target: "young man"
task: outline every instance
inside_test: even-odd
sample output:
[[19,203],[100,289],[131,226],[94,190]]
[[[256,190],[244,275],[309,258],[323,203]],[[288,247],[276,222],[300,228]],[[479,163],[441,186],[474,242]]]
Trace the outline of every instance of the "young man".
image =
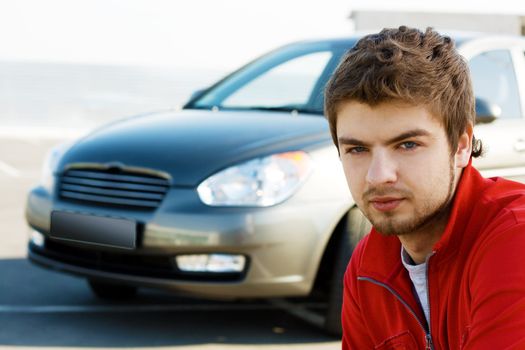
[[358,206],[373,225],[372,231],[356,247],[346,273],[342,318],[343,326],[343,349],[469,349],[484,350],[525,349],[525,186],[502,178],[484,179],[471,164],[471,158],[481,155],[481,143],[472,136],[475,117],[474,98],[467,65],[455,49],[452,40],[428,28],[425,33],[404,26],[364,37],[343,59],[326,88],[325,108],[351,193]]

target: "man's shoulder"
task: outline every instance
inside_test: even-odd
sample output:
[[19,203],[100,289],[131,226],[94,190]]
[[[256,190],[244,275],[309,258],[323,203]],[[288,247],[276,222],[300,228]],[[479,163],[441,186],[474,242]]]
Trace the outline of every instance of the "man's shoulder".
[[471,203],[472,207],[472,213],[469,219],[469,228],[467,236],[471,238],[474,248],[475,256],[481,256],[485,254],[489,251],[499,251],[503,256],[505,251],[511,251],[517,248],[522,249],[522,244],[525,243],[525,235],[520,234],[525,232],[525,185],[517,182],[502,178],[492,178],[484,180],[486,185],[477,198],[476,203]]
[[492,221],[500,219],[505,219],[505,221],[511,221],[515,224],[520,223],[525,223],[525,184],[499,177],[487,179],[488,185],[483,193],[482,193],[480,206],[486,215],[493,213]]

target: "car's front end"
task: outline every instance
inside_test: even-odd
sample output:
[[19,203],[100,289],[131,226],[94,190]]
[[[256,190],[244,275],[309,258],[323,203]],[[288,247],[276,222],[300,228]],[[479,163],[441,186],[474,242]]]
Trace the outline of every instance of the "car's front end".
[[191,296],[222,298],[312,297],[326,301],[324,329],[336,334],[340,332],[341,280],[354,243],[367,229],[364,217],[353,207],[336,149],[333,145],[327,122],[323,116],[323,87],[345,52],[355,42],[355,38],[297,43],[280,48],[258,59],[197,94],[179,111],[160,112],[126,119],[103,127],[76,142],[53,149],[45,164],[41,183],[29,193],[26,210],[27,221],[33,230],[29,244],[29,257],[32,262],[53,269],[86,277],[95,295],[104,298],[121,298],[134,295],[139,287],[157,287],[170,289]]
[[[330,144],[324,120],[311,116],[300,120],[283,113],[271,116],[254,113],[232,112],[226,116],[204,111],[185,111],[131,119],[102,129],[72,145],[54,151],[50,156],[49,168],[41,184],[30,192],[26,211],[27,221],[34,230],[29,247],[29,256],[32,261],[51,268],[95,279],[139,286],[164,287],[194,295],[223,298],[285,296],[305,296],[310,292],[324,249],[337,222],[347,209],[348,198],[326,185],[337,163],[337,154]],[[220,134],[219,124],[227,134],[243,135],[232,139]],[[278,132],[271,126],[280,124]],[[189,136],[190,130],[199,131]]]

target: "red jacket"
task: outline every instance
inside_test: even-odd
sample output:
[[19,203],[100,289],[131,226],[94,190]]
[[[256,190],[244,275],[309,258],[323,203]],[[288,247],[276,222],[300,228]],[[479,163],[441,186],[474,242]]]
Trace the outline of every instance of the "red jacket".
[[424,315],[419,305],[408,274],[401,261],[399,239],[394,236],[386,237],[372,230],[356,247],[345,275],[345,287],[342,316],[343,328],[343,349],[363,350],[368,349],[441,349],[488,350],[525,349],[525,186],[502,178],[484,179],[470,164],[464,171],[455,196],[449,220],[443,235],[433,248],[434,253],[428,260],[428,289],[430,312],[430,332],[428,332]]

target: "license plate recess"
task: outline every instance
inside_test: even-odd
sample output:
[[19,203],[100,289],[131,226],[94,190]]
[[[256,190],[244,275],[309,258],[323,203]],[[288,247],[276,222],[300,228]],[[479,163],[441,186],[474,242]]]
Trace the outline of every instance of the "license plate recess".
[[110,217],[106,217],[77,213],[61,211],[53,211],[51,215],[51,222],[50,237],[55,239],[91,245],[105,246],[109,247],[125,249],[135,249],[137,240],[137,222],[132,220]]

